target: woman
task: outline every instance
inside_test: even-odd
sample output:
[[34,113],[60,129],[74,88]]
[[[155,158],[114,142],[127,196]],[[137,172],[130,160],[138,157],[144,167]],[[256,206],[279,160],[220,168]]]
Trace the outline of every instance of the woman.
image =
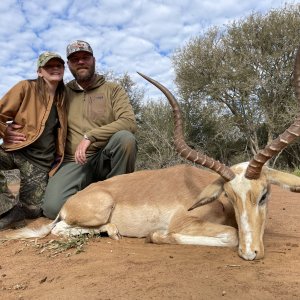
[[[0,101],[0,136],[3,140],[0,150],[0,230],[13,227],[26,218],[37,218],[41,212],[41,203],[48,180],[48,177],[54,174],[63,158],[66,129],[65,92],[63,80],[64,70],[64,61],[59,55],[53,52],[44,52],[39,57],[37,63],[37,80],[24,80],[18,83],[8,91]],[[8,188],[6,179],[3,170],[20,169],[20,183],[19,200],[16,199]]]

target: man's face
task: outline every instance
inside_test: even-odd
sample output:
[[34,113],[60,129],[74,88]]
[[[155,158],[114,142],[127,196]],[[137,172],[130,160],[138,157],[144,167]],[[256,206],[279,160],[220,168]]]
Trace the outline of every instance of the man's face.
[[95,59],[92,54],[89,53],[84,51],[80,51],[70,55],[68,59],[68,65],[71,72],[77,82],[86,82],[90,81],[93,77],[95,73]]

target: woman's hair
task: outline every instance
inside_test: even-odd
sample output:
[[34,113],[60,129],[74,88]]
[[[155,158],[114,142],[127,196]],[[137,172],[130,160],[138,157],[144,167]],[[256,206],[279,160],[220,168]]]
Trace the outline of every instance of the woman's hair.
[[[36,92],[38,96],[38,97],[45,106],[47,105],[47,103],[48,99],[46,98],[47,90],[47,85],[43,78],[39,76],[38,77],[36,80]],[[64,84],[63,79],[60,81],[59,82],[55,92],[54,101],[58,106],[63,106],[64,104],[65,92],[65,88]]]

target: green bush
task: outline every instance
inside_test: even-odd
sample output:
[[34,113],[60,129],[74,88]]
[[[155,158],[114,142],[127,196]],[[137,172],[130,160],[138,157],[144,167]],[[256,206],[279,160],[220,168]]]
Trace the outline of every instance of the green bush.
[[293,171],[292,175],[293,174],[300,177],[300,169],[298,168],[297,168]]

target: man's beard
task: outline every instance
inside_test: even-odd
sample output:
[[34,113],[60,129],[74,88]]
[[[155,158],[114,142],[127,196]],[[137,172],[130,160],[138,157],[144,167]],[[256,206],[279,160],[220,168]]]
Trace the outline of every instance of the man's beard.
[[87,67],[89,68],[84,70],[87,71],[83,74],[79,73],[78,74],[76,70],[70,70],[72,74],[78,83],[83,82],[90,82],[93,77],[95,73],[95,64],[92,64],[94,65]]

